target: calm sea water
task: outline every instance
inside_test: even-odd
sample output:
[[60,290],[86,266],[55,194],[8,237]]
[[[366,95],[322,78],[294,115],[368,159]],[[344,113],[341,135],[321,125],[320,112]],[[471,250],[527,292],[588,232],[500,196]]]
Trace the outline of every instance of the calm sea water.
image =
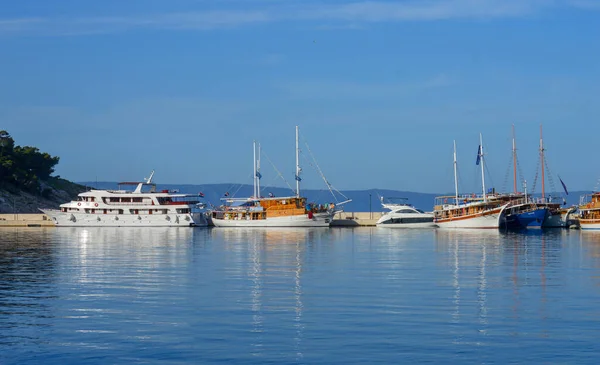
[[302,363],[320,364],[433,363],[599,363],[600,355],[600,234],[563,230],[519,234],[488,231],[400,230],[373,228],[341,229],[299,229],[69,228],[0,229],[0,364],[105,364],[126,363],[163,364],[218,363],[269,364]]

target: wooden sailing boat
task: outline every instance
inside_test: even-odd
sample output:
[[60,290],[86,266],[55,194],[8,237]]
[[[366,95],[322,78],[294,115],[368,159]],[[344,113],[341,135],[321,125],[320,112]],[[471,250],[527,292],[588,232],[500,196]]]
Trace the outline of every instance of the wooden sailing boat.
[[324,205],[314,206],[307,204],[307,199],[300,195],[301,168],[299,162],[298,126],[296,126],[296,188],[295,195],[283,197],[262,197],[260,190],[260,145],[259,149],[259,159],[256,158],[256,143],[254,143],[254,171],[253,196],[246,198],[224,198],[226,204],[211,212],[211,220],[213,225],[217,227],[328,227],[335,213],[336,204],[332,203]]
[[455,195],[436,197],[434,209],[434,222],[441,228],[499,228],[503,218],[503,213],[509,203],[499,199],[497,195],[488,193],[485,187],[484,158],[482,137],[480,133],[480,142],[476,164],[481,165],[482,187],[482,195],[478,196],[474,194],[459,196],[458,191],[456,144],[454,141],[454,167]]

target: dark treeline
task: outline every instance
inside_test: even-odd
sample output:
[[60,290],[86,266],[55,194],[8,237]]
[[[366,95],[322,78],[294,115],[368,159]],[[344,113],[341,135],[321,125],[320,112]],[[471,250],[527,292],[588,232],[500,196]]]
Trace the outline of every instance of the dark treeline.
[[45,152],[40,152],[38,148],[30,146],[18,146],[8,132],[4,130],[0,130],[0,185],[12,185],[21,190],[44,195],[46,192],[42,190],[40,181],[44,181],[49,179],[59,161],[59,157],[55,157]]

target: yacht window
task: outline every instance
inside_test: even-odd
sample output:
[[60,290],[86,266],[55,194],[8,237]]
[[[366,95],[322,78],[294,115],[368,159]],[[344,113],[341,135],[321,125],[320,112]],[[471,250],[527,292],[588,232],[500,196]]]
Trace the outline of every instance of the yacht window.
[[402,210],[398,210],[394,213],[415,213],[415,211],[411,209],[400,209]]

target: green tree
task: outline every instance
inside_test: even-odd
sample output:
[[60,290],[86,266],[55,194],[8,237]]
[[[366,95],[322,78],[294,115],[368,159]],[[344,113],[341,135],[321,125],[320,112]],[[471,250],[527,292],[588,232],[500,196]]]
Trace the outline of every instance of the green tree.
[[59,157],[54,157],[47,153],[39,151],[38,147],[26,146],[22,147],[15,144],[13,139],[8,132],[4,130],[0,130],[0,183],[11,183],[23,189],[31,191],[39,191],[39,181],[48,179],[54,173],[54,169],[59,161]]

